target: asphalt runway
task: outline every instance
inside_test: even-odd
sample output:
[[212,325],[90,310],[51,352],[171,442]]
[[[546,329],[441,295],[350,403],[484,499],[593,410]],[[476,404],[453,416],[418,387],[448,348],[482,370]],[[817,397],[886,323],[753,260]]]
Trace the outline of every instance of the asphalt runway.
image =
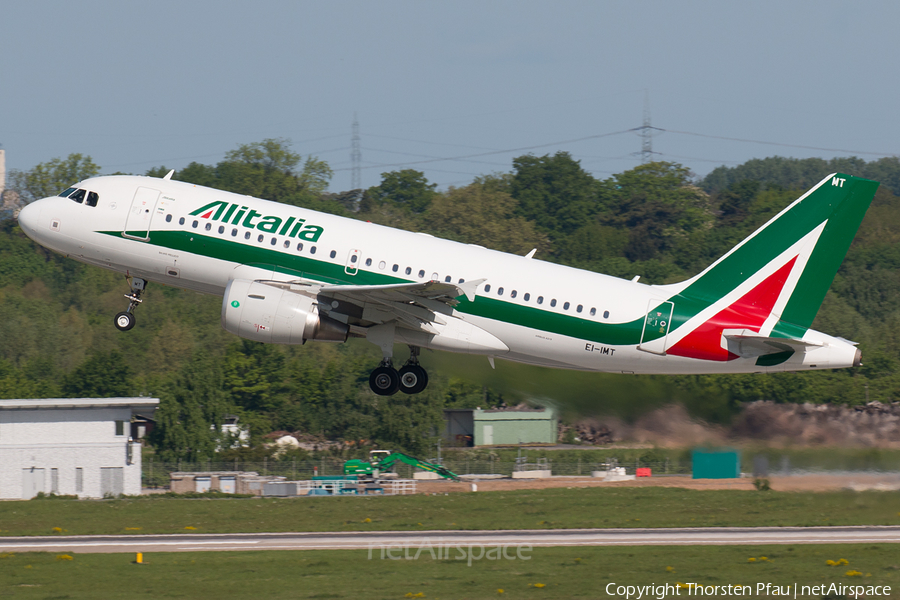
[[56,536],[0,537],[0,552],[44,551],[49,552],[108,553],[162,552],[357,549],[397,549],[430,547],[530,545],[534,547],[551,546],[705,545],[816,544],[865,543],[900,543],[900,526],[860,526],[856,527],[804,527],[623,529],[526,530],[475,531],[363,532],[216,534]]

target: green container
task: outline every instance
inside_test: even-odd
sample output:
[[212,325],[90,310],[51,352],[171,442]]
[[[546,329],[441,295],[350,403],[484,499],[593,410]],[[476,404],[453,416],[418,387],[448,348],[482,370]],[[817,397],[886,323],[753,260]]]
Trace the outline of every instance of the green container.
[[692,479],[717,479],[740,478],[740,452],[733,449],[695,449],[692,454]]

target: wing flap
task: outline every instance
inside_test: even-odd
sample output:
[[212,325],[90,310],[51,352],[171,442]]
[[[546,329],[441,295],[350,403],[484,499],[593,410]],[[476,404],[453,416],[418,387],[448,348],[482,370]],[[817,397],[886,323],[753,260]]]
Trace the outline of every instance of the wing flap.
[[318,287],[317,294],[321,297],[341,300],[361,307],[363,319],[376,324],[387,323],[393,321],[401,326],[433,334],[438,333],[433,325],[445,325],[452,316],[453,309],[459,302],[458,297],[464,296],[473,302],[477,288],[486,279],[479,279],[457,284],[437,281],[380,285],[325,285]]

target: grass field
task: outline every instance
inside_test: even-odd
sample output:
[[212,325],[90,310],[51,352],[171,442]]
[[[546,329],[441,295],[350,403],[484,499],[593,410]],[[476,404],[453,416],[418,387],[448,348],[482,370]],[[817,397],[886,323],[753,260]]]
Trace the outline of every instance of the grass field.
[[204,499],[140,497],[111,500],[43,500],[0,502],[0,535],[85,534],[219,532],[342,531],[452,529],[498,529],[723,526],[900,525],[900,492],[768,492],[723,490],[689,490],[677,488],[556,488],[552,489],[385,497],[331,497],[280,499],[240,498]]
[[[755,593],[758,582],[780,585],[890,585],[895,599],[900,588],[900,548],[890,545],[799,545],[789,546],[710,547],[538,548],[529,553],[530,560],[480,560],[468,567],[467,560],[433,559],[424,551],[417,560],[381,560],[376,551],[370,560],[367,551],[320,551],[164,553],[145,555],[146,565],[133,565],[134,555],[117,554],[60,555],[40,553],[0,555],[0,598],[30,599],[245,598],[462,599],[558,599],[607,597],[607,584],[630,585],[697,583],[704,585],[750,585]],[[798,596],[819,599],[825,594]],[[829,560],[840,563],[833,567],[825,563]]]

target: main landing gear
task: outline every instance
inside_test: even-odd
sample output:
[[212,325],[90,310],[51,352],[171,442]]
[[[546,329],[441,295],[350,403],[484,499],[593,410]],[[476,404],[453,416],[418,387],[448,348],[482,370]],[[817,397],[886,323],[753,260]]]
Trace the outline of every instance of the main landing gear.
[[131,294],[124,295],[129,301],[129,305],[126,311],[118,313],[115,318],[115,326],[121,331],[127,331],[133,328],[136,322],[133,311],[142,301],[141,297],[146,287],[146,281],[136,277],[130,279]]
[[392,365],[391,357],[385,357],[377,368],[372,371],[369,381],[372,392],[383,396],[392,395],[399,391],[408,394],[416,394],[421,392],[427,387],[428,381],[427,371],[419,365],[418,356],[421,349],[410,345],[410,358],[399,371],[395,370]]

